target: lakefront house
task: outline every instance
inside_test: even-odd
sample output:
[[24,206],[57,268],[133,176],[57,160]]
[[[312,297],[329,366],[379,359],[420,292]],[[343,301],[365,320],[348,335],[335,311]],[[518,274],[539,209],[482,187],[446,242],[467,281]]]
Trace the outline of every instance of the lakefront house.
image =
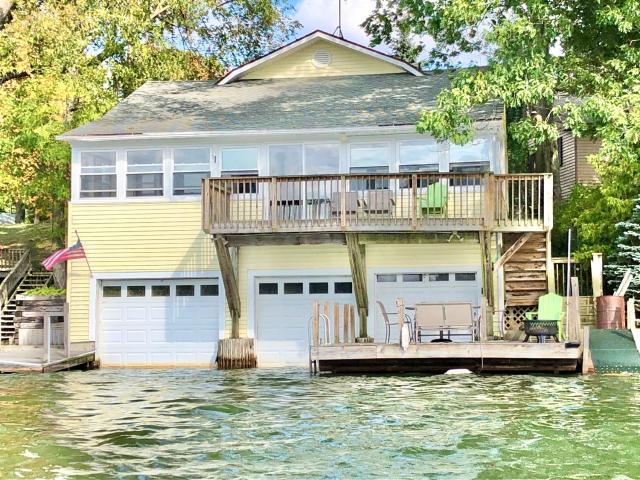
[[[217,81],[149,81],[101,118],[60,136],[72,146],[72,181],[68,215],[68,244],[80,237],[88,261],[67,263],[67,295],[71,341],[94,341],[101,366],[213,366],[220,338],[254,338],[258,366],[308,365],[312,308],[315,302],[354,306],[359,341],[398,342],[398,330],[388,330],[381,308],[394,313],[398,297],[407,305],[423,301],[470,303],[484,319],[479,338],[505,338],[553,287],[549,240],[552,223],[552,182],[549,174],[510,175],[507,170],[504,107],[497,101],[472,110],[476,138],[465,146],[436,140],[415,130],[421,111],[434,106],[438,93],[450,83],[448,72],[425,72],[391,56],[318,30],[239,68]],[[458,341],[473,341],[462,334]]]

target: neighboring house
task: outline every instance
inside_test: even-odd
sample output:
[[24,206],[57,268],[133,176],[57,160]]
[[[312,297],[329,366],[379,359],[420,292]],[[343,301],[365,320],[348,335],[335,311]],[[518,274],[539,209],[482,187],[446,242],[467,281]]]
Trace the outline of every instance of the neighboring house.
[[568,198],[575,184],[592,185],[598,183],[598,178],[594,168],[586,158],[598,152],[601,145],[601,140],[575,137],[570,130],[562,130],[558,142],[558,153],[560,164],[560,181],[561,195],[563,199]]
[[[385,325],[375,306],[379,300],[392,312],[399,296],[409,305],[421,301],[461,301],[481,305],[483,297],[497,310],[531,308],[550,287],[545,270],[549,258],[548,237],[553,223],[549,175],[506,175],[504,106],[491,102],[473,111],[477,139],[464,146],[440,143],[414,129],[421,111],[435,104],[436,95],[448,84],[447,73],[426,74],[396,58],[318,31],[230,72],[218,82],[201,81],[148,82],[102,118],[60,136],[72,146],[72,192],[68,215],[70,244],[78,231],[92,271],[83,261],[69,262],[67,286],[72,341],[95,341],[101,365],[211,365],[215,360],[218,339],[232,335],[255,338],[259,366],[308,363],[308,321],[313,300],[355,304],[362,320],[361,332],[384,342]],[[492,271],[492,261],[503,255],[504,266]],[[518,257],[518,246],[531,253]]]

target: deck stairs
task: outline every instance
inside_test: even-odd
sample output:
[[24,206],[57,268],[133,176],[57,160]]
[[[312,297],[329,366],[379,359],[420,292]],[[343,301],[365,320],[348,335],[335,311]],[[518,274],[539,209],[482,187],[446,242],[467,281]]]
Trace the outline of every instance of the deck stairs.
[[0,344],[13,344],[17,340],[15,324],[15,314],[17,307],[16,296],[34,288],[45,287],[50,285],[53,281],[53,277],[52,273],[31,268],[27,272],[23,277],[12,294],[0,315]]
[[[545,233],[531,233],[526,243],[520,247],[517,252],[504,264],[506,297],[506,307],[518,307],[537,306],[538,298],[548,292],[548,287],[546,270],[547,254]],[[505,234],[503,238],[505,251],[512,245],[520,238],[521,234]]]

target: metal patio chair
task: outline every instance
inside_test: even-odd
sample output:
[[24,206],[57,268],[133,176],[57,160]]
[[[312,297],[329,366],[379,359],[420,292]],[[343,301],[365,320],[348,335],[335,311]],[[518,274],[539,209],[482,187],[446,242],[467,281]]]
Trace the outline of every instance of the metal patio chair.
[[[396,326],[398,325],[397,317],[394,323],[390,319],[390,315],[398,315],[395,313],[389,314],[386,309],[384,305],[381,301],[376,301],[381,314],[385,323],[385,343],[389,343],[391,330],[391,326]],[[411,333],[411,326],[412,322],[408,314],[405,313],[404,323],[409,325],[409,329]],[[413,341],[413,333],[411,335]]]

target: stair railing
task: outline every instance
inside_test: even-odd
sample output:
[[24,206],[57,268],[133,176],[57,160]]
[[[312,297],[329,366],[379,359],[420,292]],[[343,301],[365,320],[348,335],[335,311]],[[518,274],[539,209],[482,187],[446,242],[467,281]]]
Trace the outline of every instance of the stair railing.
[[24,250],[18,261],[9,273],[0,284],[0,313],[9,301],[13,292],[27,272],[29,271],[30,265],[30,250]]

